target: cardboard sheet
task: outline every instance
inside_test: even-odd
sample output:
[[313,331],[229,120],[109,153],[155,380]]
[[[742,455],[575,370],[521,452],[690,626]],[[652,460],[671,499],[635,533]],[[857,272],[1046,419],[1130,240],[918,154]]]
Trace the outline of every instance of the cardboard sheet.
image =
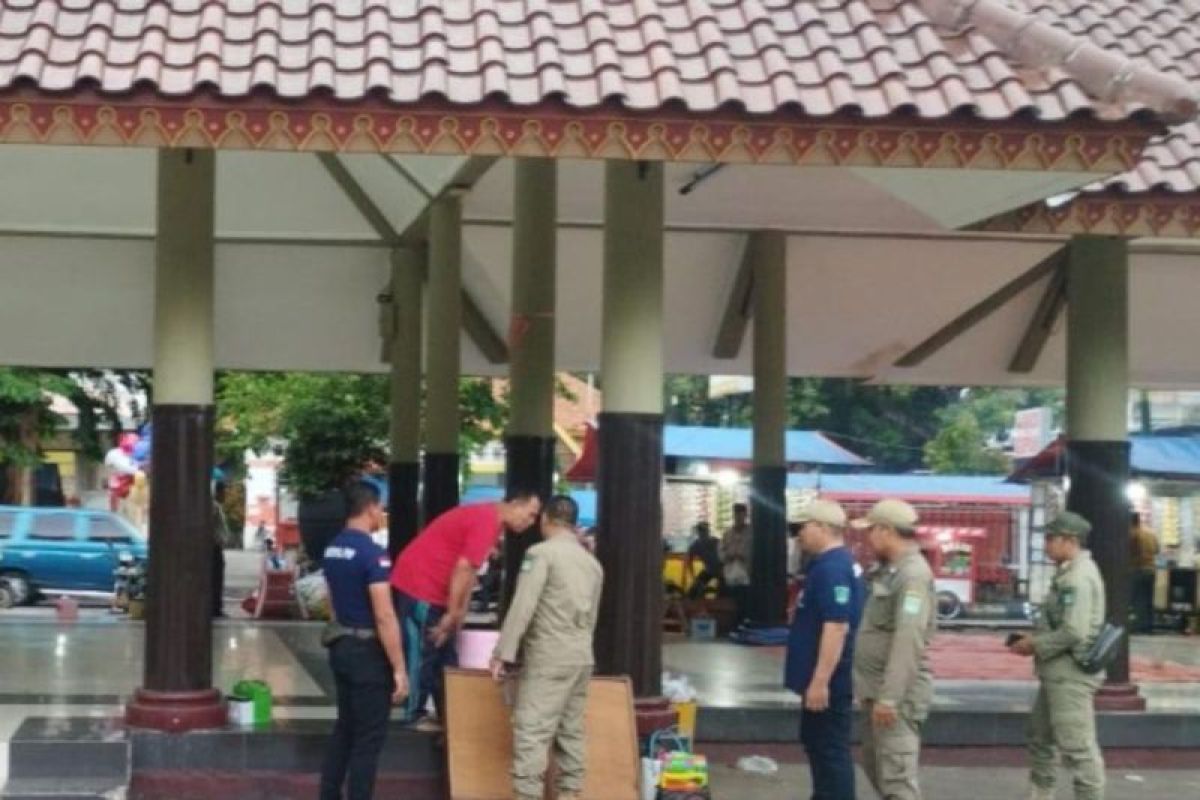
[[[448,770],[451,800],[509,800],[513,798],[511,783],[512,737],[510,710],[504,703],[504,690],[486,672],[471,670],[448,670],[446,674]],[[592,679],[588,700],[586,723],[587,747],[587,774],[583,800],[638,800],[639,762],[631,685],[627,678],[604,678]],[[555,788],[550,780],[547,789]]]

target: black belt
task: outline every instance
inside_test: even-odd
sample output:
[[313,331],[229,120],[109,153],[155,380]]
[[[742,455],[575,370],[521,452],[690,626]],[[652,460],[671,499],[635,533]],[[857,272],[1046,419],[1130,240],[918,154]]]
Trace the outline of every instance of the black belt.
[[375,627],[366,628],[345,626],[340,626],[346,635],[365,640],[372,640],[378,638],[378,633]]
[[373,627],[360,627],[346,626],[334,621],[327,623],[321,637],[321,641],[324,646],[329,647],[337,641],[343,638],[349,637],[364,641],[376,640],[378,636],[377,630]]

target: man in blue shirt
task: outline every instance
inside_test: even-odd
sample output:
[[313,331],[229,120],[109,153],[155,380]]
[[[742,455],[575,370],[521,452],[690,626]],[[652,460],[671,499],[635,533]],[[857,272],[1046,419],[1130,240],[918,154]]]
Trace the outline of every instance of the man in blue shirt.
[[855,773],[851,754],[853,641],[861,619],[865,592],[856,571],[853,557],[842,541],[847,516],[839,504],[825,500],[813,500],[799,514],[801,548],[811,557],[806,570],[804,588],[798,599],[790,631],[785,672],[785,685],[802,697],[800,738],[808,756],[813,786],[812,800],[855,800]]
[[366,483],[356,483],[345,492],[349,516],[345,528],[325,549],[322,564],[334,617],[323,636],[335,678],[337,698],[337,719],[321,773],[320,800],[341,800],[344,783],[348,800],[370,800],[373,794],[379,757],[386,737],[391,705],[401,701],[408,695],[408,682],[390,585],[391,562],[387,552],[373,541],[370,535],[383,527],[383,512],[378,488]]

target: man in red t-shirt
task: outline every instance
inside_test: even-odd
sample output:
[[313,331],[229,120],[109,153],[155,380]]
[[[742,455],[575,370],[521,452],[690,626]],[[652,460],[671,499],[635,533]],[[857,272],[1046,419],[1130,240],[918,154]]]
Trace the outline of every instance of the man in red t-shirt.
[[444,719],[443,675],[445,667],[457,665],[456,635],[465,618],[478,571],[497,543],[504,528],[519,535],[533,526],[541,510],[541,501],[535,492],[515,492],[503,503],[460,506],[439,515],[398,557],[391,575],[409,674],[410,694],[403,710],[403,720],[408,723],[420,721],[432,693],[440,719]]

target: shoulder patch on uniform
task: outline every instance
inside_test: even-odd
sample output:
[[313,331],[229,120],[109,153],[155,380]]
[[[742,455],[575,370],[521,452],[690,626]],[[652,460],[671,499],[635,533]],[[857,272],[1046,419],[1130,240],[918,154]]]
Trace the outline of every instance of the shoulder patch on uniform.
[[921,593],[913,591],[909,591],[905,593],[903,601],[903,610],[905,614],[911,615],[915,615],[921,612],[924,602],[924,598]]
[[526,555],[523,560],[520,569],[521,572],[527,572],[532,569],[534,560],[534,556],[530,555]]
[[834,589],[834,599],[836,604],[841,605],[846,605],[850,599],[850,587],[845,585],[838,585],[833,587]]
[[1060,594],[1062,605],[1067,606],[1072,606],[1075,601],[1075,591],[1074,587],[1065,587],[1061,590]]

